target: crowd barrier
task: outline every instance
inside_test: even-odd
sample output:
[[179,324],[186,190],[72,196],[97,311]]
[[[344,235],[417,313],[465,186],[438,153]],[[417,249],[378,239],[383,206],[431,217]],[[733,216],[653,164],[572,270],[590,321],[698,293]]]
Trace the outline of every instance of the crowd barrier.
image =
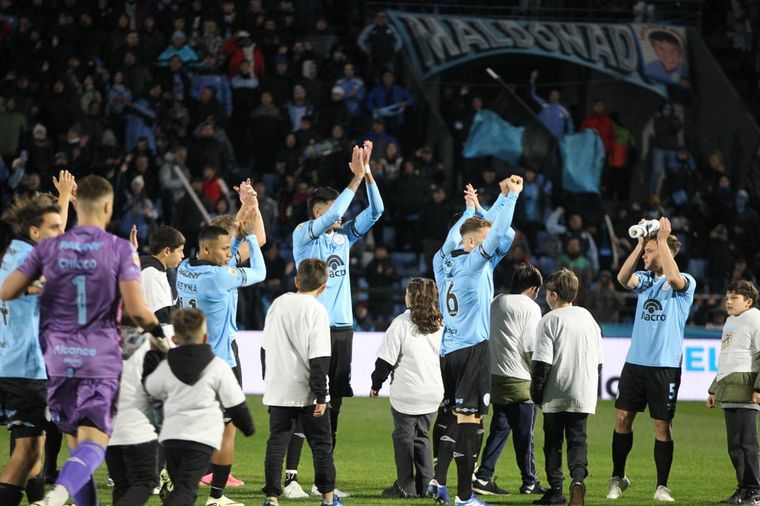
[[[704,400],[707,395],[707,390],[717,371],[717,364],[720,347],[720,339],[684,339],[684,348],[682,381],[679,394],[679,400]],[[354,336],[351,384],[356,396],[368,396],[371,388],[370,376],[374,368],[376,353],[383,336],[383,332],[357,332]],[[243,390],[249,394],[262,394],[264,390],[260,357],[261,331],[240,331],[237,336],[243,372]],[[599,388],[601,399],[614,399],[617,393],[617,385],[631,339],[618,337],[605,337],[603,341],[604,360]],[[387,382],[379,394],[388,396]]]

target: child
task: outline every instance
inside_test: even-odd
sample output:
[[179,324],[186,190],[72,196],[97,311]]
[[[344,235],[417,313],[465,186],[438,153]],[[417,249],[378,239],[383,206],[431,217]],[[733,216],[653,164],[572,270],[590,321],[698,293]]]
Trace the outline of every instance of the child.
[[274,300],[266,316],[262,342],[265,364],[265,391],[263,403],[269,407],[270,435],[267,444],[265,464],[265,506],[277,505],[279,496],[283,492],[281,484],[282,463],[295,426],[298,421],[312,450],[316,487],[322,497],[322,506],[344,506],[335,493],[335,470],[332,454],[332,433],[329,408],[328,374],[331,354],[330,328],[327,310],[316,298],[326,289],[328,267],[324,261],[310,257],[299,264],[296,280],[297,293],[287,293]]
[[179,506],[192,506],[196,498],[199,480],[207,472],[212,452],[220,447],[224,425],[222,409],[230,416],[235,426],[247,436],[254,434],[253,421],[247,406],[245,397],[229,365],[223,360],[215,356],[207,341],[206,317],[201,311],[194,309],[182,309],[173,314],[172,323],[175,333],[173,340],[177,347],[169,350],[167,356],[145,380],[145,389],[151,397],[164,401],[164,418],[159,440],[164,449],[168,474],[173,483],[173,489],[164,500],[164,505]]
[[586,427],[588,415],[596,411],[598,376],[602,360],[602,345],[600,328],[588,311],[572,304],[578,293],[579,281],[575,274],[566,268],[550,275],[546,282],[546,300],[551,310],[539,321],[536,332],[536,347],[532,358],[531,385],[531,398],[543,409],[545,440],[544,449],[546,473],[551,488],[532,504],[564,504],[565,500],[562,490],[562,449],[563,437],[567,438],[567,460],[572,479],[569,506],[579,506],[584,504],[585,486],[583,482],[588,473],[588,455]]
[[755,306],[758,299],[758,290],[750,281],[740,280],[731,283],[727,289],[726,298],[726,309],[728,316],[723,329],[717,375],[709,389],[709,395],[706,405],[712,409],[719,401],[724,411],[728,441],[728,452],[736,472],[738,487],[735,493],[724,503],[733,504],[760,504],[760,446],[758,442],[757,421],[760,399],[760,315],[760,311]]
[[443,388],[440,366],[440,350],[442,335],[443,318],[439,309],[437,288],[434,280],[423,278],[411,278],[405,293],[406,311],[392,322],[378,351],[378,357],[372,377],[371,397],[376,398],[384,381],[391,375],[390,400],[394,423],[393,440],[397,477],[396,482],[381,494],[386,497],[411,498],[419,496],[433,476],[432,451],[428,434],[435,415],[443,397]]

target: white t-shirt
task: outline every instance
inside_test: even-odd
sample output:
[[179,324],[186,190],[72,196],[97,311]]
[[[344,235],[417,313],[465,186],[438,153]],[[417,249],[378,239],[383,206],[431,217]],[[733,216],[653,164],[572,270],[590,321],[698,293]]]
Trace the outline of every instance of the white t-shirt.
[[151,397],[164,401],[164,420],[159,438],[160,442],[175,439],[195,442],[207,445],[217,450],[220,448],[224,427],[222,408],[231,408],[244,403],[246,399],[229,365],[219,357],[214,357],[205,368],[197,382],[191,385],[184,383],[173,374],[167,360],[163,360],[156,369],[145,381],[145,389]]
[[491,362],[491,374],[506,377],[527,380],[531,380],[530,369],[531,355],[535,349],[536,327],[542,316],[540,308],[532,298],[522,294],[503,294],[495,297],[491,304],[490,335],[489,341]]
[[[174,305],[172,291],[167,277],[166,270],[161,266],[159,261],[153,257],[149,257],[144,260],[145,264],[141,272],[143,294],[147,306],[155,313],[162,309],[167,308],[171,309]],[[166,322],[162,322],[162,326],[164,333],[169,339],[169,343],[173,346],[173,342],[170,337],[174,334],[172,325]]]
[[721,350],[718,362],[717,381],[730,374],[737,372],[760,372],[760,310],[756,308],[751,308],[736,316],[729,316],[724,325],[722,335]]
[[120,387],[116,414],[113,420],[113,431],[108,444],[109,446],[122,445],[136,445],[155,440],[157,436],[154,428],[147,416],[150,408],[149,401],[142,384],[142,377],[144,357],[150,348],[150,343],[147,339],[124,363],[120,381]]
[[391,375],[390,394],[390,404],[398,412],[409,415],[420,415],[436,412],[444,395],[440,365],[440,351],[443,328],[431,334],[422,334],[412,322],[409,310],[394,319],[389,327],[377,352],[377,357],[396,367]]
[[301,407],[314,404],[316,397],[310,388],[310,359],[331,356],[330,324],[326,308],[313,296],[297,293],[286,293],[274,300],[267,313],[262,340],[262,346],[266,352],[265,392],[262,403],[269,406],[292,407]]
[[569,412],[594,413],[597,401],[598,367],[602,362],[602,349],[601,330],[592,316],[585,308],[571,306],[553,310],[546,314],[538,323],[536,334],[536,347],[532,360],[552,364],[545,386],[542,405],[543,413]]

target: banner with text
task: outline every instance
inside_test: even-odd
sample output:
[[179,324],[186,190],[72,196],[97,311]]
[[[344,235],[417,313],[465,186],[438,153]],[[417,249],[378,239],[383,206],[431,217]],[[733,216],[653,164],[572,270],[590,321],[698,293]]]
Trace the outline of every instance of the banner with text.
[[555,58],[582,65],[645,88],[663,96],[667,95],[665,85],[688,86],[687,41],[685,27],[651,24],[616,24],[500,19],[404,12],[390,10],[388,14],[394,26],[399,33],[415,67],[424,79],[449,68],[479,58],[507,54],[525,54]]
[[[720,349],[720,339],[684,339],[683,375],[678,400],[702,401],[706,399],[708,388],[717,373],[717,362]],[[377,356],[376,352],[384,335],[380,332],[357,332],[354,336],[351,383],[356,396],[368,396],[371,388],[371,376]],[[264,390],[264,383],[261,372],[260,352],[261,332],[249,331],[240,331],[237,336],[243,375],[243,390],[249,394],[262,394]],[[617,394],[617,386],[630,342],[628,338],[604,338],[603,343],[604,360],[600,382],[601,399],[614,399]],[[387,382],[379,394],[388,396]]]

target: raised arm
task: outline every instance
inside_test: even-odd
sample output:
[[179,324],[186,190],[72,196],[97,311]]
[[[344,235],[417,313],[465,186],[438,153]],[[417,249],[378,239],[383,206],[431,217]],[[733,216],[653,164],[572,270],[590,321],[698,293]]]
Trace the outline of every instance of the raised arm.
[[538,77],[538,71],[534,70],[531,74],[529,83],[530,87],[530,93],[532,98],[536,104],[542,107],[546,104],[545,100],[536,94],[536,87],[535,83]]
[[664,274],[668,282],[673,289],[677,291],[683,291],[687,286],[687,282],[681,274],[670,249],[668,246],[667,241],[672,229],[671,224],[668,218],[662,217],[660,220],[660,227],[657,234],[657,245],[659,252],[660,260]]
[[248,178],[239,185],[232,188],[238,193],[241,204],[241,206],[236,216],[236,220],[240,221],[245,214],[251,212],[251,216],[254,234],[257,239],[259,247],[263,247],[266,243],[266,233],[262,217],[260,212],[257,194],[252,186],[250,178]]
[[489,232],[484,242],[480,245],[478,249],[468,256],[467,264],[470,269],[477,269],[484,263],[491,260],[499,251],[499,247],[511,242],[514,235],[511,225],[518,196],[523,187],[523,182],[521,177],[513,175],[509,179],[508,185],[509,191],[505,205],[493,223]]
[[378,186],[375,181],[369,165],[372,149],[372,145],[371,141],[365,141],[364,146],[362,159],[368,199],[368,207],[361,212],[351,223],[347,224],[349,228],[349,236],[353,242],[364,236],[379,219],[384,211],[384,204],[381,197]]
[[459,218],[450,229],[444,242],[439,251],[439,256],[444,256],[450,253],[460,245],[462,241],[460,230],[463,223],[468,219],[474,216],[479,205],[477,198],[477,192],[469,183],[465,189],[465,210]]
[[638,275],[634,273],[643,252],[644,246],[644,237],[639,237],[636,247],[631,252],[623,264],[617,276],[618,282],[627,289],[632,290],[638,287],[640,282]]
[[74,176],[68,170],[60,170],[57,178],[53,175],[53,182],[58,194],[58,204],[60,208],[60,217],[63,231],[65,231],[67,223],[69,210],[69,205],[76,196],[76,188],[77,188]]

